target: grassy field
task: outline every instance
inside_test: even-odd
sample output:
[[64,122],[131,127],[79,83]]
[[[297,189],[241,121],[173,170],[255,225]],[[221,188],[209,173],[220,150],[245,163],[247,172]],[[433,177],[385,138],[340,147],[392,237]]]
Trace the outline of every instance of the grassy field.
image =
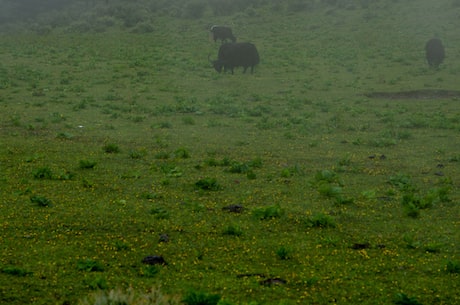
[[[132,287],[141,292],[160,285],[163,292],[181,297],[195,291],[219,295],[229,304],[460,304],[460,141],[460,97],[403,99],[366,97],[367,93],[421,90],[459,90],[460,66],[458,28],[460,9],[449,1],[392,1],[342,10],[326,7],[309,12],[279,13],[266,6],[221,18],[180,19],[160,16],[153,23],[154,32],[142,34],[113,30],[102,33],[73,34],[56,31],[47,35],[25,34],[0,36],[0,245],[0,304],[75,304],[93,291]],[[211,23],[231,24],[238,40],[255,42],[262,59],[254,74],[219,74],[210,67],[207,56],[216,57],[218,46],[208,38]],[[436,34],[445,42],[447,57],[438,70],[429,69],[424,57],[424,43]],[[141,262],[148,255],[162,256],[168,265],[146,265]]]

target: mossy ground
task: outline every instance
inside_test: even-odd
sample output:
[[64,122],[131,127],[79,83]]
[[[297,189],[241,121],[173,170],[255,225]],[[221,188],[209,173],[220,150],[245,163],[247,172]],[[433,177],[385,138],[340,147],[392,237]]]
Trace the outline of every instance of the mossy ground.
[[[96,34],[3,35],[0,39],[0,108],[1,113],[0,164],[1,202],[0,301],[9,304],[73,304],[93,290],[130,287],[144,291],[158,284],[169,294],[181,294],[190,289],[222,294],[223,298],[239,304],[255,301],[261,304],[389,304],[399,292],[415,298],[424,304],[459,304],[459,274],[446,266],[460,263],[459,250],[460,108],[458,99],[398,100],[371,99],[363,95],[368,92],[431,89],[458,90],[460,67],[457,22],[451,18],[460,12],[443,2],[430,8],[446,20],[442,33],[448,56],[439,70],[430,70],[424,60],[424,43],[438,28],[432,27],[414,1],[407,4],[397,2],[371,9],[337,10],[328,9],[282,15],[268,9],[227,17],[240,41],[251,40],[258,46],[262,61],[254,74],[217,74],[209,65],[206,55],[216,56],[218,45],[208,40],[207,19],[183,20],[167,17],[156,19],[154,32],[147,34],[111,32]],[[418,209],[416,215],[408,213],[401,201],[406,192],[431,200],[431,207]],[[161,255],[169,264],[152,271],[140,262],[146,255]],[[315,217],[329,218],[335,225],[326,227],[312,225]],[[235,203],[244,206],[243,213],[231,213],[221,208]],[[268,286],[259,283],[268,278],[282,278],[286,283]],[[30,199],[34,196],[47,199],[44,205]],[[199,180],[213,183],[214,187],[200,187]],[[170,242],[160,242],[160,234],[167,234]],[[95,264],[98,268],[78,268],[82,264]],[[261,207],[271,217],[258,217]]]

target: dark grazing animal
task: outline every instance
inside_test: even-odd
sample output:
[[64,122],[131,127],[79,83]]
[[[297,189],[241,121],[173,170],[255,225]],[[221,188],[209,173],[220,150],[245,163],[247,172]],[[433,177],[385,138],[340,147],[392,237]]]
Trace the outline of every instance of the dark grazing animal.
[[218,73],[222,72],[222,68],[226,73],[229,69],[233,75],[233,71],[234,73],[234,68],[239,67],[244,67],[243,73],[245,73],[248,67],[251,67],[251,73],[255,72],[254,71],[254,67],[259,63],[259,54],[254,44],[247,42],[241,43],[226,43],[221,45],[218,54],[217,60],[212,61],[210,60],[213,66]]
[[445,57],[445,52],[444,47],[441,40],[437,38],[432,38],[427,42],[425,46],[426,56],[427,61],[430,67],[434,68],[438,68],[439,66],[443,61]]
[[223,26],[213,25],[210,30],[212,32],[214,41],[215,42],[220,39],[222,43],[226,42],[227,39],[231,40],[232,42],[236,42],[236,37],[233,35],[232,30],[230,27]]

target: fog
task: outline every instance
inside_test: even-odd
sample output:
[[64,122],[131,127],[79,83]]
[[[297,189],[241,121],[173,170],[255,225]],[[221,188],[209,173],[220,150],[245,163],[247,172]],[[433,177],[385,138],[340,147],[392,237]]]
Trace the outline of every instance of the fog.
[[[39,34],[47,34],[57,29],[67,32],[103,32],[112,26],[126,30],[143,24],[146,29],[158,16],[164,16],[194,20],[205,18],[211,22],[233,18],[239,14],[249,17],[260,15],[265,11],[269,11],[286,15],[303,11],[311,13],[316,11],[328,14],[341,10],[363,10],[363,25],[393,6],[403,6],[410,3],[402,0],[273,0],[41,0],[0,0],[0,32],[24,30],[35,32]],[[438,36],[442,34],[446,22],[453,22],[459,18],[457,11],[460,6],[460,0],[447,0],[439,1],[417,0],[418,10],[406,16],[404,21],[411,26],[400,30],[409,35],[416,35],[423,32],[427,36]],[[440,10],[451,13],[452,20],[447,20],[435,13]],[[395,18],[388,15],[389,19]]]

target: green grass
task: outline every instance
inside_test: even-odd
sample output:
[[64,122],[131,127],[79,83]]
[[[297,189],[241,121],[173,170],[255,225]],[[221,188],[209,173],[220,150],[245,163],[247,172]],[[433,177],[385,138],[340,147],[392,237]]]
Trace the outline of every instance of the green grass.
[[[460,68],[457,14],[460,8],[449,1],[414,1],[348,1],[299,9],[299,1],[287,1],[237,10],[228,15],[215,15],[211,4],[200,17],[196,7],[188,7],[181,19],[176,17],[172,6],[162,15],[159,10],[119,10],[137,14],[141,22],[130,27],[128,15],[98,17],[54,28],[31,24],[30,32],[0,35],[0,104],[3,119],[0,123],[0,304],[77,304],[78,300],[115,298],[142,297],[153,287],[161,286],[161,292],[188,302],[219,302],[227,304],[397,304],[459,304],[459,250],[460,180],[458,136],[460,125],[459,98],[406,100],[365,97],[364,93],[435,89],[457,90]],[[208,23],[231,24],[239,41],[254,41],[262,58],[254,74],[219,74],[210,67],[206,55],[217,56],[218,44],[208,41]],[[424,57],[423,44],[437,32],[446,43],[447,58],[438,70],[428,69]],[[141,260],[148,255],[162,255],[169,265],[144,265]],[[221,209],[235,203],[244,207],[239,214]],[[260,282],[280,277],[287,283],[267,286]],[[153,18],[141,17],[148,12],[155,12]],[[168,236],[167,241],[158,241],[162,233]],[[355,244],[367,245],[357,250]]]

